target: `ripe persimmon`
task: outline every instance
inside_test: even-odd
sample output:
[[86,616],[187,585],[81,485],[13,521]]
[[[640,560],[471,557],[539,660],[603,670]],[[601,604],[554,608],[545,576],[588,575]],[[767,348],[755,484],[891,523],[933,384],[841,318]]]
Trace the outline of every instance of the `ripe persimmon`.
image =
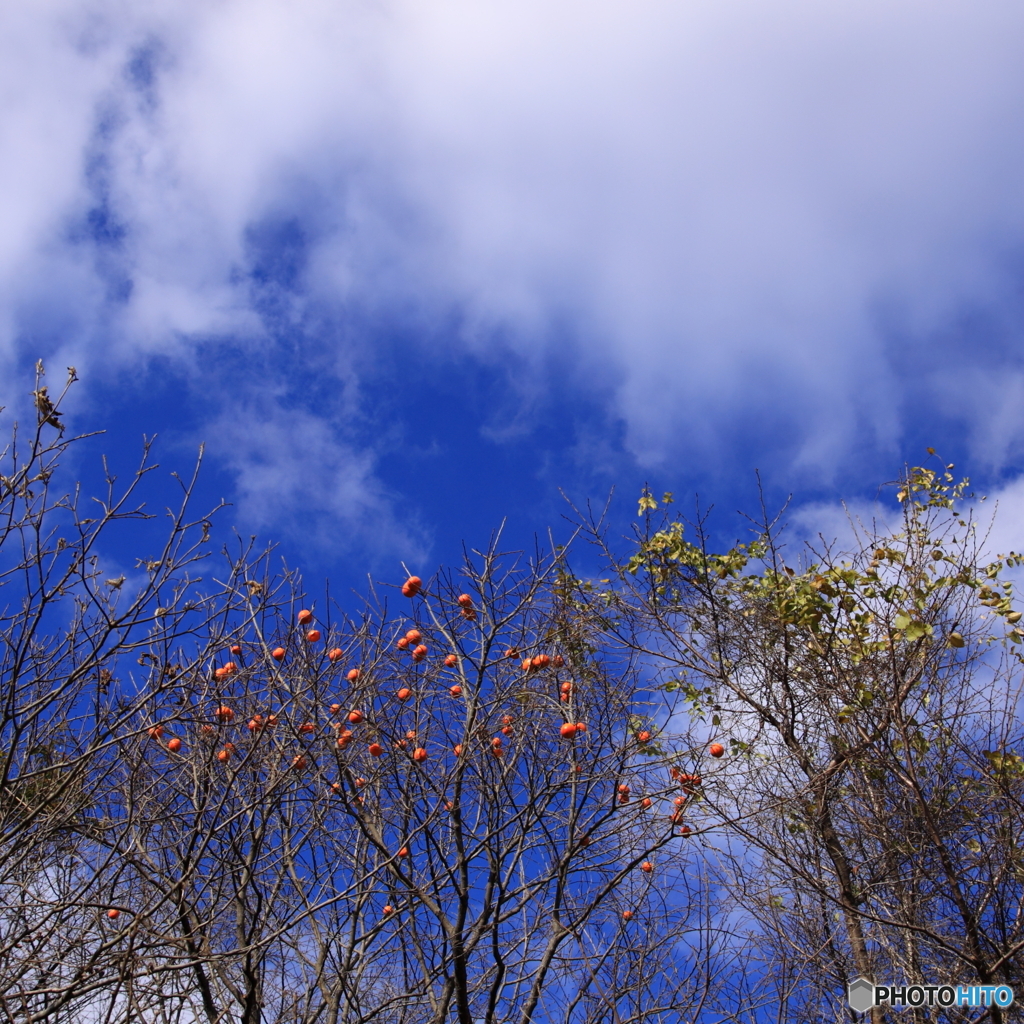
[[518,649],[514,647],[509,647],[505,652],[505,657],[509,659],[513,659],[518,657]]
[[217,756],[218,760],[224,763],[228,761],[230,757],[230,752],[225,749],[223,749],[218,752]]
[[475,621],[477,617],[477,613],[475,609],[471,607],[465,607],[461,609],[461,613],[464,619],[468,621]]
[[420,644],[412,651],[412,657],[414,661],[422,661],[426,656],[428,652],[428,648],[424,645]]
[[560,687],[560,691],[565,694],[570,694],[573,690],[573,683],[570,681],[564,681]]
[[577,727],[574,723],[566,722],[560,728],[560,736],[564,739],[571,739],[575,737],[577,731]]
[[353,724],[360,724],[364,719],[364,714],[361,710],[353,709],[348,716],[348,720]]
[[587,729],[586,723],[582,722],[576,722],[576,731],[581,734],[586,733]]
[[412,628],[406,634],[406,639],[411,643],[418,643],[422,638],[422,634],[418,629]]
[[414,750],[412,756],[414,761],[421,763],[427,759],[428,754],[425,748],[420,747]]
[[393,913],[394,909],[391,905],[385,905],[383,908],[383,915],[387,916]]
[[541,669],[545,668],[550,664],[551,660],[550,656],[546,654],[540,654],[532,658],[532,664],[535,669]]
[[553,665],[557,668],[563,667],[565,663],[563,656],[559,655],[555,655],[552,660]]
[[408,848],[403,846],[398,852],[397,856],[401,858],[406,858],[409,856],[409,852]]
[[108,919],[112,920],[116,920],[120,915],[120,911],[116,908],[112,908],[107,911],[107,915]]
[[299,726],[299,733],[308,734],[316,732],[316,726],[310,722],[306,722]]
[[166,747],[172,752],[177,752],[181,749],[182,743],[180,739],[175,737],[169,740]]
[[339,660],[343,657],[343,651],[339,648],[334,648],[329,651],[327,656],[328,656],[329,661],[333,663]]
[[352,731],[348,729],[344,729],[339,732],[337,741],[337,745],[340,749],[344,749],[352,740]]
[[622,919],[627,922],[631,920],[634,915],[633,911],[629,910],[625,910],[622,914]]
[[307,760],[300,755],[293,758],[291,766],[297,770],[304,770],[307,766]]
[[453,654],[448,654],[444,660],[444,665],[447,667],[454,667],[457,663],[457,656]]
[[314,615],[309,609],[304,609],[299,611],[297,618],[300,625],[306,625],[313,621]]
[[712,743],[708,749],[709,753],[712,757],[719,758],[723,756],[725,752],[725,749],[723,745],[719,743]]
[[383,752],[383,747],[379,743],[373,742],[368,747],[368,752],[375,757],[380,757]]
[[404,702],[408,700],[412,693],[411,689],[404,687],[397,691],[396,696],[399,701]]
[[449,692],[452,697],[457,697],[461,696],[462,692],[462,687],[458,685],[454,685],[449,688]]
[[453,747],[453,751],[456,757],[461,756],[463,747],[462,748],[462,744],[457,744]]
[[233,710],[225,706],[220,706],[215,713],[215,718],[222,723],[228,723],[232,722],[235,716]]
[[646,873],[651,873],[653,870],[653,865],[650,861],[646,861],[641,864],[641,870]]
[[242,652],[242,647],[236,644],[229,647],[229,651],[232,655],[239,656]]
[[403,585],[402,590],[403,595],[409,597],[413,597],[418,594],[422,586],[422,580],[417,576],[410,576]]
[[305,639],[309,642],[313,643],[318,642],[321,638],[321,631],[314,629],[307,632]]
[[277,647],[271,652],[271,656],[276,660],[279,661],[283,660],[286,654],[285,648],[281,647]]
[[158,725],[150,728],[147,731],[147,735],[151,738],[156,739],[162,737],[165,731],[163,726]]
[[351,682],[355,682],[359,680],[361,673],[360,669],[356,668],[351,668],[346,674],[347,680]]
[[463,607],[471,607],[473,604],[473,598],[467,594],[460,594],[456,600],[459,605]]
[[365,778],[359,777],[354,780],[355,785],[360,788],[365,786],[366,782]]
[[651,733],[645,730],[638,733],[637,735],[638,743],[645,744],[649,742],[651,738]]
[[409,641],[407,637],[402,637],[396,642],[396,646],[401,649],[406,649],[409,645]]
[[650,798],[646,797],[642,800],[641,804],[644,809],[648,809],[652,806],[652,802]]
[[683,825],[679,830],[679,836],[689,836],[692,830],[689,826]]

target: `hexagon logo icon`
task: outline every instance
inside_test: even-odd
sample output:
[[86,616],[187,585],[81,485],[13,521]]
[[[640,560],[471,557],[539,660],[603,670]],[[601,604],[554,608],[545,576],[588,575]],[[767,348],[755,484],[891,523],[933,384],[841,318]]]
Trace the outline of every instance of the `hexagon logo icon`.
[[859,978],[849,984],[848,989],[848,999],[849,1005],[855,1012],[864,1013],[874,1007],[874,983],[864,978]]

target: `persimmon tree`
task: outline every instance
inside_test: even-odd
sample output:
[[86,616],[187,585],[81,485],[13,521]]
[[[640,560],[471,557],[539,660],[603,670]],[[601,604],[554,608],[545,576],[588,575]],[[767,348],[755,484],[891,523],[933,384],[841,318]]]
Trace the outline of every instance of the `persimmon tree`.
[[130,577],[107,575],[101,545],[122,520],[148,515],[138,500],[148,460],[120,492],[116,480],[94,514],[57,486],[59,458],[66,452],[59,407],[37,383],[39,422],[24,451],[12,445],[2,498],[4,577],[0,807],[0,1005],[11,1020],[220,1022],[491,1021],[693,1019],[709,1004],[716,976],[731,975],[736,950],[721,942],[698,838],[686,821],[686,802],[700,791],[698,756],[646,728],[644,667],[632,652],[600,650],[601,620],[580,596],[562,547],[520,556],[501,552],[497,540],[454,572],[381,584],[355,612],[309,597],[296,573],[272,571],[270,554],[243,546],[212,562],[210,514],[192,515],[190,481],[167,532]]
[[[823,1022],[849,1018],[845,986],[860,975],[882,984],[1009,984],[1024,992],[1024,862],[1020,848],[1024,818],[1024,739],[1020,725],[1022,613],[1014,608],[1012,575],[1022,562],[1016,553],[986,558],[966,489],[946,465],[911,468],[895,488],[900,524],[890,531],[857,525],[857,544],[844,554],[825,542],[787,549],[780,522],[762,522],[751,541],[714,554],[700,521],[688,525],[645,491],[639,508],[643,525],[632,552],[623,558],[612,550],[595,524],[590,532],[611,563],[613,576],[590,587],[590,606],[603,615],[602,645],[643,658],[662,671],[658,684],[689,729],[684,750],[714,740],[727,748],[715,771],[705,773],[701,812],[723,838],[709,853],[708,870],[727,887],[749,923],[749,970],[760,975],[786,1019]],[[977,1020],[977,1011],[945,1010],[948,1019]],[[739,1001],[732,1012],[749,1013],[750,1003]]]

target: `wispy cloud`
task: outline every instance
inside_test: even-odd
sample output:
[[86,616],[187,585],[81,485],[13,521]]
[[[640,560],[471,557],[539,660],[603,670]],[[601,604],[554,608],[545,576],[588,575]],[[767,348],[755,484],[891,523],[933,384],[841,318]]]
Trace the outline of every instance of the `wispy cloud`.
[[398,514],[396,498],[378,482],[373,454],[344,441],[324,419],[302,409],[288,409],[257,395],[257,407],[231,406],[211,425],[209,450],[235,478],[237,504],[243,522],[285,538],[314,561],[339,557],[358,547],[367,562],[394,570],[402,558],[420,566],[430,551],[429,533],[412,513]]

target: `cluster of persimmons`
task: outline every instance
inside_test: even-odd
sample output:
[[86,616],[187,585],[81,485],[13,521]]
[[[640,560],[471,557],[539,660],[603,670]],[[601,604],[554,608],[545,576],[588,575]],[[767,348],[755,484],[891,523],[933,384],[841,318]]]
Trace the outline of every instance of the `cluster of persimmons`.
[[[363,741],[366,755],[373,759],[382,759],[386,749],[367,694],[352,697],[348,706],[336,701],[325,705],[330,721],[319,725],[313,721],[283,721],[274,713],[255,713],[243,723],[252,740],[286,726],[305,741],[322,737],[339,751]],[[538,653],[522,659],[516,646],[506,646],[500,659],[518,663],[525,678],[535,678],[553,670],[558,699],[563,708],[562,721],[556,725],[558,740],[574,744],[587,733],[588,725],[573,713],[578,683],[557,676],[567,663],[561,654]],[[204,746],[217,745],[216,760],[226,766],[240,751],[223,733],[242,727],[232,698],[221,695],[208,720],[197,723],[199,736]],[[681,822],[686,798],[702,788],[701,776],[671,767],[672,784],[681,789],[668,816],[680,836],[690,835],[692,830]],[[426,743],[412,728],[391,739],[395,751],[420,766],[431,757]],[[395,647],[418,664],[425,662],[431,651],[421,628],[412,627],[396,640]],[[505,740],[515,734],[515,715],[502,714],[500,731],[483,745],[490,757],[501,760],[506,753]],[[307,649],[322,640],[322,633],[314,627],[315,615],[310,609],[298,611],[299,643]],[[182,738],[165,736],[164,724],[148,726],[148,737],[160,741],[170,755],[185,756]],[[213,680],[224,684],[241,671],[237,660],[228,660],[211,670]],[[631,737],[638,753],[650,753],[655,738],[650,729],[635,728]],[[309,767],[309,748],[286,754],[285,769],[300,772]],[[343,672],[348,684],[366,684],[373,673],[356,664]],[[462,617],[472,622],[478,616],[471,595],[461,594],[455,599]],[[401,588],[404,595],[413,598],[421,592],[422,580],[412,575]],[[625,781],[616,787],[616,803],[623,805],[631,802],[631,788]],[[368,781],[354,772],[348,782],[355,788],[354,801],[360,806],[364,800],[358,793]],[[392,696],[401,705],[415,696],[411,685],[400,685]],[[460,672],[459,656],[449,652],[441,662],[445,671]],[[338,646],[326,651],[327,661],[333,666],[345,659],[345,652]],[[463,684],[455,680],[447,688],[448,699],[462,701]],[[289,655],[285,647],[276,647],[268,653],[278,665]],[[340,781],[326,782],[330,793],[345,797],[346,787]],[[452,751],[458,760],[470,755],[463,742],[454,743]],[[244,649],[237,641],[227,647],[232,659],[241,659]],[[715,759],[724,755],[722,744],[713,743],[707,751]],[[653,800],[645,795],[638,804],[644,810],[652,808]],[[653,864],[647,859],[639,866],[644,873],[653,872]],[[395,856],[405,858],[410,852],[404,844]],[[628,921],[634,916],[632,910],[621,915]],[[583,770],[578,762],[572,766],[577,773]],[[385,915],[394,912],[390,905],[384,908]]]

